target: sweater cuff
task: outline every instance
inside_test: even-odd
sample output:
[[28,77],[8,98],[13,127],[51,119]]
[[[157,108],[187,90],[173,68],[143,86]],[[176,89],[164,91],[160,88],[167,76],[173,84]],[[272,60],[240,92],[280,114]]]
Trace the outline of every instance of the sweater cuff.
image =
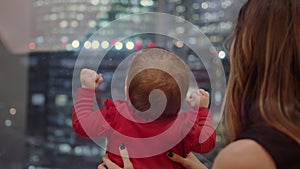
[[78,88],[77,91],[76,96],[76,100],[78,100],[78,101],[83,99],[86,100],[94,100],[95,94],[96,96],[95,90],[91,89],[82,88]]

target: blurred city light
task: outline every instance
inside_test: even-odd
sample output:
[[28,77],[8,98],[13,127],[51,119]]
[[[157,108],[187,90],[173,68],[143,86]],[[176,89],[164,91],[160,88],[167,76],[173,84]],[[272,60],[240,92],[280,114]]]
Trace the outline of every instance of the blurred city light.
[[226,53],[224,51],[220,51],[218,55],[220,59],[224,59],[226,57]]
[[98,40],[94,40],[94,42],[93,40],[91,45],[93,49],[98,49],[100,45],[99,41]]
[[80,46],[80,42],[78,40],[74,40],[73,42],[72,40],[72,47],[76,49],[77,48]]
[[17,113],[16,108],[10,108],[9,112],[11,115],[15,115]]
[[107,49],[109,46],[109,42],[107,41],[103,41],[102,43],[101,41],[101,46],[103,49]]
[[123,44],[120,42],[116,42],[115,45],[115,49],[120,50],[123,48]]
[[90,41],[86,41],[84,44],[84,48],[89,49],[92,47],[92,43]]
[[126,47],[129,51],[130,50],[134,49],[134,43],[130,41],[126,43]]

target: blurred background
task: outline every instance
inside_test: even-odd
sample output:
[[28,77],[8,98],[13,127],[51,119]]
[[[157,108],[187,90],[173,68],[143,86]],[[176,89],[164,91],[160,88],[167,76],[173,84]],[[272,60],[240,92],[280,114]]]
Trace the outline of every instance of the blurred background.
[[[21,0],[0,1],[0,4],[0,133],[0,168],[7,169],[95,169],[100,162],[105,150],[89,139],[79,137],[73,132],[71,114],[73,104],[72,95],[72,77],[75,63],[81,49],[92,50],[110,49],[105,58],[101,68],[104,73],[105,83],[98,88],[98,101],[110,97],[110,84],[114,71],[121,60],[129,54],[144,48],[154,46],[163,46],[176,53],[185,61],[195,75],[198,86],[210,91],[211,86],[206,69],[201,61],[190,48],[180,41],[174,39],[162,41],[163,35],[145,34],[136,35],[121,41],[113,39],[88,40],[91,35],[112,21],[130,14],[149,12],[160,12],[178,16],[196,25],[208,38],[215,48],[217,54],[222,63],[227,77],[229,72],[229,58],[228,53],[224,47],[224,41],[231,34],[239,9],[245,0]],[[216,154],[222,147],[220,133],[217,138],[218,144],[212,153],[201,155],[197,155],[209,168]],[[199,39],[190,36],[189,43],[199,43]],[[184,29],[176,29],[175,33],[182,34],[187,33]],[[221,96],[215,95],[210,97],[219,101]],[[106,34],[114,34],[115,32],[109,30]],[[94,61],[87,57],[85,62]]]

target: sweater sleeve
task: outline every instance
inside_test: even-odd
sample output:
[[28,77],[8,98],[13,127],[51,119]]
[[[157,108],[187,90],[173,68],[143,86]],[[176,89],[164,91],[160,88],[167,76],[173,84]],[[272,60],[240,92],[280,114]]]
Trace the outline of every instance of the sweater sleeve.
[[110,126],[114,119],[116,112],[115,108],[111,100],[104,102],[107,107],[96,111],[94,111],[94,100],[95,92],[94,90],[79,88],[77,91],[75,103],[72,113],[72,125],[75,132],[79,135],[84,137],[88,137],[92,138],[97,137],[106,137],[108,133],[111,128]]
[[185,138],[185,142],[190,149],[192,151],[200,153],[207,153],[213,150],[216,144],[216,132],[212,118],[212,113],[206,108],[199,108],[197,118],[192,128],[188,134]]

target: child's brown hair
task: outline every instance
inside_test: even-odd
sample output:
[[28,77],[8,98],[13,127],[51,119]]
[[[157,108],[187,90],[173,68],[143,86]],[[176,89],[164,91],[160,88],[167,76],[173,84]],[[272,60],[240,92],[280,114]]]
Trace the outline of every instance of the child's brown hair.
[[[156,89],[163,91],[167,100],[166,106],[163,112],[153,112],[145,114],[142,116],[151,119],[158,117],[161,118],[171,118],[175,116],[179,111],[183,101],[184,101],[189,85],[189,73],[187,67],[180,58],[173,53],[165,49],[161,48],[147,48],[140,51],[135,55],[128,72],[126,83],[126,86],[128,86],[128,96],[130,100],[132,105],[142,114],[151,107],[149,96],[151,92]],[[152,104],[156,106],[160,106],[163,101],[161,97],[157,97]],[[156,113],[161,113],[160,115]]]

